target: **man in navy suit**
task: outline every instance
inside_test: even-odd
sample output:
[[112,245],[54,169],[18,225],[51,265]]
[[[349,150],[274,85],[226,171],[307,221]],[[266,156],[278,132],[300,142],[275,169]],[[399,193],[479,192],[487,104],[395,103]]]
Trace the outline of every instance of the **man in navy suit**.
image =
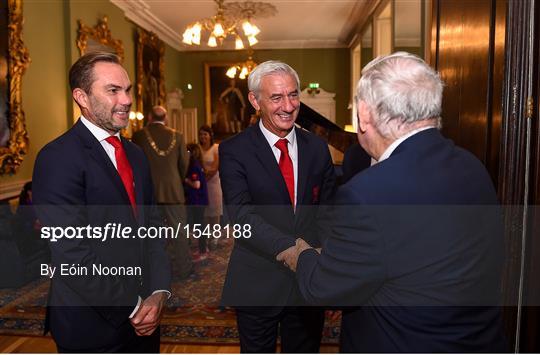
[[222,304],[235,307],[242,352],[275,353],[278,329],[281,337],[281,351],[288,353],[298,352],[307,353],[318,352],[324,318],[323,310],[301,306],[305,304],[298,291],[294,274],[275,259],[277,255],[287,250],[294,251],[295,239],[300,235],[310,237],[309,243],[319,246],[321,242],[316,233],[317,217],[320,213],[318,205],[328,203],[333,191],[335,178],[328,148],[323,140],[304,130],[294,127],[300,106],[299,76],[288,64],[275,61],[268,61],[258,65],[248,78],[249,101],[260,114],[259,122],[221,144],[219,150],[221,183],[228,214],[231,222],[251,231],[236,240],[230,259],[222,296]]
[[341,350],[347,352],[421,352],[505,352],[499,308],[501,266],[503,261],[503,244],[496,193],[486,169],[473,155],[453,144],[439,133],[443,85],[437,73],[419,58],[407,53],[400,52],[375,59],[364,68],[357,89],[359,130],[358,137],[360,144],[378,163],[356,175],[338,190],[332,231],[320,254],[301,239],[297,240],[297,253],[280,254],[277,258],[296,271],[301,293],[309,303],[322,305],[345,306],[342,319]]
[[[106,233],[105,227],[132,228],[134,236],[137,227],[159,224],[159,218],[155,213],[153,191],[148,163],[141,149],[121,137],[119,131],[127,126],[132,102],[131,91],[132,86],[127,73],[120,64],[117,56],[109,53],[91,53],[83,56],[71,67],[69,77],[73,98],[80,108],[82,115],[76,124],[64,134],[46,145],[39,153],[35,163],[33,179],[33,195],[39,219],[45,228],[56,227],[101,228],[101,234]],[[161,241],[156,239],[124,238],[100,238],[95,229],[89,233],[81,233],[81,238],[65,238],[50,242],[52,267],[57,268],[52,277],[45,328],[50,330],[60,352],[159,352],[159,323],[164,302],[170,295],[170,267]],[[74,275],[61,274],[61,268],[67,266],[79,271]],[[102,273],[102,268],[121,270],[117,273]]]

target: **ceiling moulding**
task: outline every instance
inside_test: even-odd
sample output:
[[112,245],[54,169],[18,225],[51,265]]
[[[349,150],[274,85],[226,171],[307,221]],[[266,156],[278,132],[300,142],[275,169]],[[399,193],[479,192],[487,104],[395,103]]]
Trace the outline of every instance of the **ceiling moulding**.
[[[211,51],[234,50],[234,42],[230,43],[224,43],[221,47],[211,48],[207,47],[203,48],[181,45],[181,36],[163,22],[150,11],[150,5],[144,0],[110,0],[110,2],[122,10],[127,18],[139,26],[148,31],[155,33],[160,39],[173,48],[182,52],[203,51]],[[346,48],[348,42],[339,40],[296,40],[274,41],[267,41],[263,40],[253,47],[254,50],[263,49],[288,49],[303,48],[307,49],[316,48]],[[373,1],[378,3],[381,0],[368,0],[369,4]]]
[[111,0],[109,1],[123,11],[125,16],[139,26],[146,30],[154,33],[163,41],[170,46],[179,51],[183,51],[185,49],[181,46],[179,35],[157,17],[150,11],[150,6],[143,0]]
[[347,45],[345,43],[341,43],[335,40],[324,40],[311,39],[307,40],[290,40],[268,41],[262,41],[253,48],[256,49],[292,49],[299,48],[304,49],[327,48],[347,48]]
[[357,34],[361,32],[362,28],[364,27],[370,17],[382,0],[365,0],[363,1],[358,1],[355,5],[340,34],[338,38],[339,42],[347,43],[349,47],[353,47],[358,37]]
[[[337,42],[333,40],[276,40],[274,41],[261,41],[255,46],[251,47],[254,51],[261,50],[284,49],[306,49],[329,48],[349,48],[346,44]],[[186,52],[209,51],[214,51],[235,50],[234,46],[234,42],[230,43],[224,43],[221,47],[211,48],[207,47],[203,48],[191,46],[186,48],[182,48],[181,50]]]

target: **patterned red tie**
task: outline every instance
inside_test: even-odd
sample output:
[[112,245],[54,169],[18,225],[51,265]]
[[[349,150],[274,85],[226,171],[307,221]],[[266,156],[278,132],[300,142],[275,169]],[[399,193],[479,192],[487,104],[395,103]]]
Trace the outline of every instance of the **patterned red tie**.
[[128,160],[123,146],[119,138],[115,136],[111,136],[105,139],[109,143],[115,148],[115,154],[117,169],[127,193],[132,207],[135,214],[136,214],[136,206],[133,174],[131,166]]
[[278,148],[281,153],[279,161],[279,167],[286,183],[292,205],[295,206],[295,201],[294,197],[295,193],[295,188],[293,166],[292,161],[289,155],[288,148],[288,139],[279,139],[275,144],[276,148]]

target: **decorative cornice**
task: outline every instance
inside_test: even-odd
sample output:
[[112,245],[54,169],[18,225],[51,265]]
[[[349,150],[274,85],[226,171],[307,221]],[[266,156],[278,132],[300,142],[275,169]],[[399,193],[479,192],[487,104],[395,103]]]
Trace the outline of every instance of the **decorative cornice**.
[[[282,40],[276,41],[262,41],[252,48],[255,50],[282,49],[306,49],[329,48],[347,48],[347,45],[343,43],[339,43],[334,40]],[[214,48],[204,48],[204,52],[213,51],[235,50],[234,43],[224,43],[222,46]],[[186,47],[182,47],[181,51],[192,52],[203,51],[199,46],[188,46]]]
[[115,5],[123,11],[125,16],[139,26],[148,31],[154,33],[164,42],[178,51],[186,50],[181,45],[181,37],[173,30],[151,12],[150,7],[144,0],[109,0]]
[[23,8],[21,0],[8,0],[8,41],[9,45],[8,58],[9,104],[9,120],[10,138],[5,147],[0,147],[0,175],[5,174],[14,174],[22,162],[24,155],[28,152],[29,141],[25,123],[25,117],[22,105],[22,77],[30,62],[30,58],[29,53],[23,42]]
[[121,40],[114,39],[108,25],[108,16],[103,16],[94,27],[90,27],[83,24],[82,20],[77,20],[78,26],[78,31],[77,46],[79,49],[81,57],[86,53],[89,39],[93,39],[103,45],[112,48],[117,56],[118,56],[122,62],[124,58],[124,48]]
[[338,39],[340,42],[347,43],[348,47],[353,47],[357,38],[357,34],[360,33],[363,28],[366,24],[370,17],[377,7],[381,2],[381,0],[365,0],[363,1],[358,1],[351,12],[350,15],[341,32]]
[[[181,36],[159,19],[150,11],[150,7],[145,0],[109,0],[122,10],[127,18],[146,30],[154,33],[164,42],[178,51],[184,51],[188,52],[195,51],[201,51],[200,46],[185,46],[181,44]],[[306,40],[261,41],[253,49],[295,49],[299,48],[303,49],[318,48],[346,48],[348,43],[334,40],[315,40],[310,39]],[[234,41],[215,48],[204,48],[205,51],[213,51],[234,50]]]

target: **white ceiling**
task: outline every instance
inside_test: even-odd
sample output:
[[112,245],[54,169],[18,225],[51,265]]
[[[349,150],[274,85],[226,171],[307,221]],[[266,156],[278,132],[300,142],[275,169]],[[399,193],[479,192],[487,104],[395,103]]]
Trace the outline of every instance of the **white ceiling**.
[[[254,18],[254,22],[262,31],[257,37],[259,42],[253,49],[300,48],[334,48],[347,47],[354,31],[358,30],[357,25],[366,15],[366,11],[374,0],[253,0],[269,2],[274,5],[278,12],[276,16],[267,18]],[[213,0],[109,0],[125,12],[126,17],[142,27],[157,34],[167,44],[180,51],[199,50],[214,50],[205,45],[197,46],[189,46],[182,43],[182,34],[187,25],[197,20],[213,16],[217,7]],[[396,0],[396,43],[401,42],[399,37],[403,37],[407,43],[416,42],[410,28],[419,28],[419,5],[421,0]],[[230,49],[234,49],[234,43],[231,38],[224,46],[216,48],[215,50]],[[243,0],[228,0],[230,2]]]
[[[259,43],[253,47],[256,49],[283,48],[331,48],[346,47],[348,43],[344,42],[348,33],[344,33],[355,20],[351,18],[354,11],[363,2],[355,0],[263,0],[274,5],[278,12],[276,16],[268,18],[259,18],[255,17],[253,22],[261,29],[261,33],[257,36]],[[155,33],[168,44],[178,50],[212,50],[205,45],[197,46],[189,46],[181,43],[183,32],[187,25],[197,20],[215,15],[217,6],[213,0],[110,0],[123,11],[127,17],[142,27]],[[234,48],[232,39],[229,44],[229,48]]]

